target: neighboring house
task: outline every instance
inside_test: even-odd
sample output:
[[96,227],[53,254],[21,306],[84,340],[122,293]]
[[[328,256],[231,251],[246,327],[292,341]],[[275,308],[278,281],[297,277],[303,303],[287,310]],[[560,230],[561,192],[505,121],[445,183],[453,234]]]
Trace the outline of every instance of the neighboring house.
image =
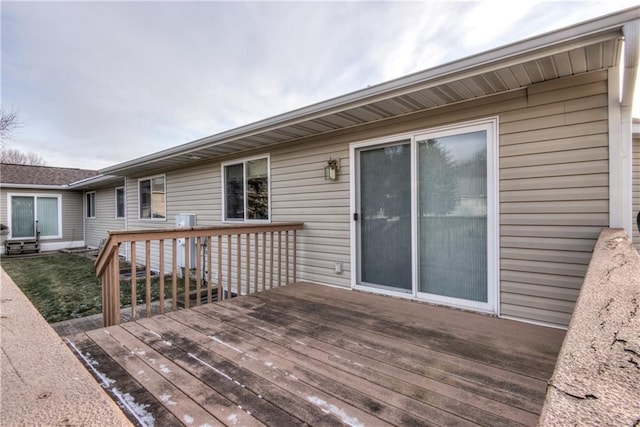
[[[84,228],[82,215],[83,197],[82,192],[69,190],[68,183],[96,176],[98,171],[67,168],[10,164],[0,164],[0,223],[10,227],[6,239],[20,241],[34,240],[38,229],[40,234],[40,250],[54,250],[84,245]],[[4,252],[4,244],[1,251]]]
[[[0,222],[9,228],[6,239],[13,241],[25,241],[34,240],[39,230],[40,250],[47,251],[86,246],[97,247],[109,230],[125,229],[123,204],[117,211],[116,192],[122,199],[124,192],[115,188],[124,183],[124,178],[99,175],[98,171],[70,168],[8,164],[0,164]],[[86,222],[96,222],[96,215],[100,216],[99,224],[91,226],[87,233]],[[6,250],[2,244],[1,254]]]
[[[197,225],[303,221],[305,226],[298,236],[297,279],[438,303],[556,327],[567,327],[596,241],[602,227],[621,227],[632,233],[632,209],[631,106],[638,63],[640,10],[636,7],[466,58],[287,113],[103,169],[102,174],[122,177],[124,184],[105,183],[103,176],[70,186],[85,191],[86,243],[96,247],[110,226],[137,229],[174,228],[177,214],[196,214]],[[114,218],[114,211],[122,209],[117,189],[123,185],[125,218]],[[101,184],[92,194],[90,186]]]

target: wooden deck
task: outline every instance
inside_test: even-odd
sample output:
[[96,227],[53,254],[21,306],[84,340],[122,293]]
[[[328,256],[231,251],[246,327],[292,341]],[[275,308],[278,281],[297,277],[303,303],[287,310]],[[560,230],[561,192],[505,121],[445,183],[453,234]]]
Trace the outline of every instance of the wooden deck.
[[252,295],[141,320],[69,337],[69,345],[81,354],[81,359],[122,405],[133,408],[135,423],[150,425],[263,425],[278,426],[301,425],[325,426],[438,425],[536,425],[545,395],[546,381],[550,378],[565,332],[552,329],[398,299],[307,284],[298,284]]

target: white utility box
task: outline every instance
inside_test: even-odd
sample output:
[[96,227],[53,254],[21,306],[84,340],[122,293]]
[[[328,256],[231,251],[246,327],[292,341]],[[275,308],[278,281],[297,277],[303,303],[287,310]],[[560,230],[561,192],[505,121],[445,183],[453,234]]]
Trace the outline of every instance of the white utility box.
[[[175,224],[177,228],[188,227],[196,227],[196,214],[186,214],[182,213],[175,216]],[[177,263],[179,268],[185,268],[185,238],[177,239]],[[190,238],[189,255],[189,264],[188,268],[196,268],[196,238]]]

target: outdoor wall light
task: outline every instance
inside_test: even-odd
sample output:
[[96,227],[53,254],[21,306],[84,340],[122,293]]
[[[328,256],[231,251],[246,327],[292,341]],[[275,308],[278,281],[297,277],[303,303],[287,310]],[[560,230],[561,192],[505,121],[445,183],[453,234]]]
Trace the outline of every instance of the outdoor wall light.
[[339,167],[338,163],[338,159],[333,159],[329,158],[327,162],[327,166],[324,167],[324,179],[333,181],[337,180]]

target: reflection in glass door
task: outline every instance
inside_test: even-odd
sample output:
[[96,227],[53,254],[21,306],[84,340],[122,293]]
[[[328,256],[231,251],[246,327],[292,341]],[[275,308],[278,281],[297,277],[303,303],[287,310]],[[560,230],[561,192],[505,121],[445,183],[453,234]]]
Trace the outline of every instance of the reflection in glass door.
[[417,138],[418,171],[419,291],[433,295],[483,303],[488,303],[487,261],[487,131],[474,132],[438,137]]
[[411,206],[411,146],[409,140],[391,145],[358,151],[359,212],[358,225],[359,265],[359,283],[388,290],[412,293]]

